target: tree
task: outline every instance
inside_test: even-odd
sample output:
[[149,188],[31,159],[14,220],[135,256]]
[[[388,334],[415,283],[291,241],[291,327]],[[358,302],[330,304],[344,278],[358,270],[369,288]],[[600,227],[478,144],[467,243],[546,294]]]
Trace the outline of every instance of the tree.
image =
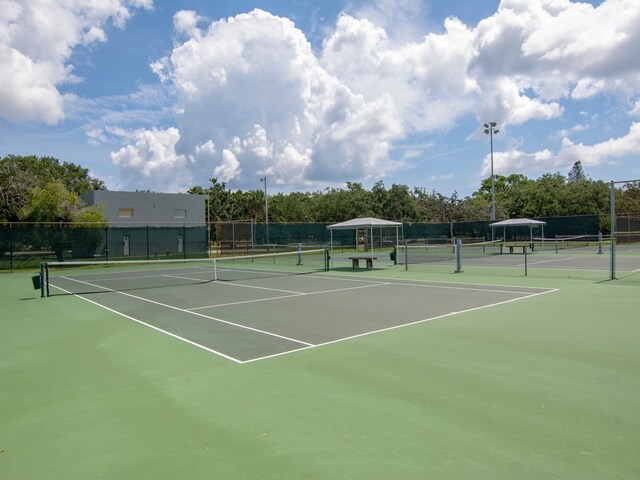
[[[59,179],[47,184],[42,188],[35,187],[30,190],[27,204],[20,210],[20,220],[33,222],[50,223],[55,222],[59,224],[41,230],[43,237],[32,239],[34,246],[53,249],[59,262],[64,259],[64,251],[68,249],[76,249],[78,245],[82,246],[82,252],[74,252],[74,256],[79,253],[83,256],[92,255],[102,239],[101,233],[106,224],[106,219],[98,208],[85,206],[79,195],[68,190]],[[68,230],[70,226],[74,232]]]
[[35,187],[30,190],[28,202],[23,208],[20,213],[20,220],[35,222],[71,222],[76,221],[79,216],[83,206],[82,201],[78,195],[67,190],[61,181],[53,181],[40,188]]
[[61,163],[56,159],[52,157],[20,156],[9,155],[0,160],[0,221],[16,221],[21,216],[20,212],[28,205],[31,190],[35,188],[43,188],[51,182],[58,181],[63,185],[65,189],[79,196],[93,190],[101,190],[105,188],[102,181],[89,176],[88,170],[72,163]]
[[624,188],[617,188],[615,193],[616,197],[616,213],[625,214],[633,214],[640,215],[640,182],[630,182],[625,185]]
[[411,193],[406,185],[396,185],[395,183],[387,193],[386,199],[383,204],[383,208],[381,217],[387,219],[397,221],[412,221],[416,219],[418,214],[418,205],[416,199]]
[[269,212],[270,220],[274,222],[308,222],[313,221],[312,218],[311,206],[312,200],[311,194],[299,192],[293,192],[289,194],[279,193],[269,198]]
[[206,189],[199,186],[190,188],[187,193],[192,194],[204,194],[209,196],[208,207],[209,222],[229,221],[234,218],[232,214],[233,206],[231,192],[227,188],[225,182],[219,183],[217,178],[210,178],[211,186]]
[[580,161],[576,161],[573,166],[568,175],[567,179],[568,183],[582,182],[588,179],[584,172]]

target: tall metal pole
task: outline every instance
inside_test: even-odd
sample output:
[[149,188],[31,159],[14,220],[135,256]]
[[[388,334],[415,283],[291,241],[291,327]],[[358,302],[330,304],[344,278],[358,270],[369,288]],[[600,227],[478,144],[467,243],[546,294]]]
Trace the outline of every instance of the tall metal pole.
[[495,222],[496,218],[495,195],[495,181],[494,170],[493,147],[493,135],[499,133],[499,130],[495,128],[497,125],[496,121],[483,124],[485,128],[484,133],[490,135],[490,147],[491,169],[491,195],[492,199],[491,210],[491,221]]
[[616,224],[615,201],[615,182],[611,180],[610,185],[610,211],[611,233],[611,241],[610,246],[611,250],[610,261],[611,261],[610,268],[610,279],[615,281],[616,277],[616,258],[615,260],[616,252]]
[[267,251],[268,252],[269,250],[269,229],[268,208],[267,183],[267,177],[265,176],[260,178],[261,181],[264,182],[265,207],[265,209],[266,229]]

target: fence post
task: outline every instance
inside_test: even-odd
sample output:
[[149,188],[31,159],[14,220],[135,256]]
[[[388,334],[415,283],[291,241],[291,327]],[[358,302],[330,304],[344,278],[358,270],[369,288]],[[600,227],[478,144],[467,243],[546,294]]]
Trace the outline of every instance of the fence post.
[[13,263],[14,253],[13,240],[12,229],[12,225],[13,224],[9,223],[9,234],[10,254],[10,271],[13,271]]
[[105,228],[105,258],[108,262],[109,258],[109,247],[108,234],[109,228],[107,225]]

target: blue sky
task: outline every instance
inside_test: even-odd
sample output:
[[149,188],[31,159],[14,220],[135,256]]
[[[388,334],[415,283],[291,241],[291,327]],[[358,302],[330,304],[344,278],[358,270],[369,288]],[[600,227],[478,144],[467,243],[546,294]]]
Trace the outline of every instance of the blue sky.
[[214,176],[232,188],[261,189],[259,178],[267,175],[271,191],[318,190],[358,181],[369,187],[381,179],[387,187],[397,183],[446,194],[470,195],[490,173],[490,146],[481,124],[495,120],[500,131],[494,138],[494,167],[496,174],[520,173],[534,179],[547,172],[567,174],[575,161],[581,161],[588,177],[605,180],[640,179],[640,3],[636,0],[577,1],[561,0],[429,0],[326,0],[254,1],[232,0],[77,0],[73,2],[3,0],[0,28],[0,155],[48,155],[84,166],[112,190],[185,191],[193,185],[207,186]]

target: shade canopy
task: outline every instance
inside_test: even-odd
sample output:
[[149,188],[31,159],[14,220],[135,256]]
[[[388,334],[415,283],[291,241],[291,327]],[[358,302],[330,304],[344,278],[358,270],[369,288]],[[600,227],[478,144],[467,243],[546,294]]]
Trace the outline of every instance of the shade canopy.
[[546,222],[525,218],[517,218],[515,219],[510,219],[497,222],[490,224],[491,227],[498,227],[519,226],[541,226],[546,224]]
[[386,220],[369,217],[363,218],[357,218],[327,226],[327,228],[331,230],[336,229],[356,229],[378,227],[401,227],[403,224],[399,222],[395,222]]
[[[355,231],[355,244],[357,249],[360,244],[373,255],[374,245],[374,229],[378,229],[381,233],[380,238],[380,245],[382,248],[382,229],[391,227],[395,229],[395,244],[399,244],[399,231],[404,225],[400,222],[396,222],[370,217],[357,218],[327,226],[330,231],[331,237],[330,244],[333,251],[333,230],[346,230],[350,229]],[[359,236],[359,232],[365,232],[362,238]],[[367,242],[367,236],[369,237]]]
[[517,218],[513,219],[504,220],[499,222],[491,223],[490,225],[492,229],[492,240],[495,239],[495,227],[503,227],[503,236],[502,240],[505,240],[507,227],[529,227],[530,237],[530,241],[533,249],[533,243],[534,239],[533,234],[533,227],[540,227],[542,232],[542,237],[544,237],[544,226],[547,222],[525,218]]

